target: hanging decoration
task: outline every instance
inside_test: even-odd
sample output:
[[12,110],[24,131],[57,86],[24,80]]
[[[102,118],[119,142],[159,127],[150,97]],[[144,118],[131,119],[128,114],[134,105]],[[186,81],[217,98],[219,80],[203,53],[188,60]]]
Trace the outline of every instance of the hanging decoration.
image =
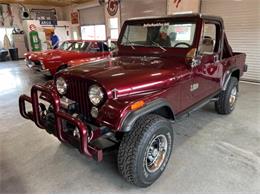
[[7,14],[10,18],[10,26],[13,26],[14,18],[13,20],[14,16],[13,18],[11,7],[9,3],[7,6]]
[[116,15],[117,12],[119,8],[119,0],[110,0],[108,1],[107,10],[110,16],[112,16]]
[[76,12],[72,12],[71,15],[71,23],[74,24],[79,24],[79,14],[77,10]]

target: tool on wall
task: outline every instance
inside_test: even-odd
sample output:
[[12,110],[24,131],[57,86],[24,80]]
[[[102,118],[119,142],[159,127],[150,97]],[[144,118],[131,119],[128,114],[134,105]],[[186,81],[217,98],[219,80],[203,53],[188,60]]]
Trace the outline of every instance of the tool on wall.
[[38,20],[57,20],[57,13],[55,8],[51,8],[53,9],[31,9],[31,14],[32,12],[35,16],[35,18],[33,19]]
[[[4,25],[13,26],[13,17],[11,8],[10,4],[2,3],[0,5],[0,20],[1,26],[6,26]],[[9,18],[9,24],[5,24],[7,18]]]
[[3,7],[4,6],[0,5],[0,20],[1,26],[4,26],[4,22],[3,11]]
[[7,14],[10,18],[10,26],[13,26],[13,20],[14,22],[12,12],[10,4],[8,4],[7,7]]

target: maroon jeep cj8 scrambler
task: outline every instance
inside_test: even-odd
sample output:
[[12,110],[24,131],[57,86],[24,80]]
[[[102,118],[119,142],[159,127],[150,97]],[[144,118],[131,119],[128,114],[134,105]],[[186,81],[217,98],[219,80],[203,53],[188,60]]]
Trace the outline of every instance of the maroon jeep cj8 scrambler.
[[[118,52],[112,57],[70,68],[56,74],[54,81],[50,81],[43,85],[34,85],[31,90],[31,97],[24,95],[20,96],[19,103],[21,116],[27,119],[33,120],[38,127],[44,129],[55,136],[62,142],[68,143],[78,148],[81,153],[98,160],[102,160],[104,150],[112,146],[118,146],[118,167],[119,171],[127,181],[141,187],[149,186],[159,177],[164,170],[170,157],[174,141],[174,132],[172,122],[213,100],[218,114],[228,114],[233,111],[238,95],[238,84],[239,80],[247,68],[245,61],[246,55],[242,53],[234,53],[229,45],[224,31],[223,20],[219,17],[207,16],[196,14],[188,15],[179,15],[157,18],[143,18],[127,20],[123,26],[118,41]],[[27,111],[26,102],[32,104],[32,111]]]

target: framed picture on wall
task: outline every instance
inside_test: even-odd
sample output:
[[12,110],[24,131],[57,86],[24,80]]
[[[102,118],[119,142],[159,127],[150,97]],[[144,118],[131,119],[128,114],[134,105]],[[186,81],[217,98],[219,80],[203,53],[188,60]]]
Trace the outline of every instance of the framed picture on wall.
[[71,23],[74,24],[79,24],[79,13],[77,12],[72,12],[71,15]]

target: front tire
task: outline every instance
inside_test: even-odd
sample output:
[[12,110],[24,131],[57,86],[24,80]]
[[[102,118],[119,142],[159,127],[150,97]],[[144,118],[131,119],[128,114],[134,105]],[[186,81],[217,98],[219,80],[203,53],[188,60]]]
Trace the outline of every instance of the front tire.
[[170,122],[162,117],[153,114],[149,114],[138,119],[134,125],[132,130],[124,135],[118,151],[118,167],[119,171],[122,175],[127,181],[140,187],[146,187],[150,185],[157,180],[165,169],[171,154],[174,137],[173,130]]
[[229,114],[234,110],[238,95],[239,88],[238,85],[238,79],[234,77],[231,77],[228,85],[226,90],[221,92],[218,99],[215,103],[215,110],[220,114]]

